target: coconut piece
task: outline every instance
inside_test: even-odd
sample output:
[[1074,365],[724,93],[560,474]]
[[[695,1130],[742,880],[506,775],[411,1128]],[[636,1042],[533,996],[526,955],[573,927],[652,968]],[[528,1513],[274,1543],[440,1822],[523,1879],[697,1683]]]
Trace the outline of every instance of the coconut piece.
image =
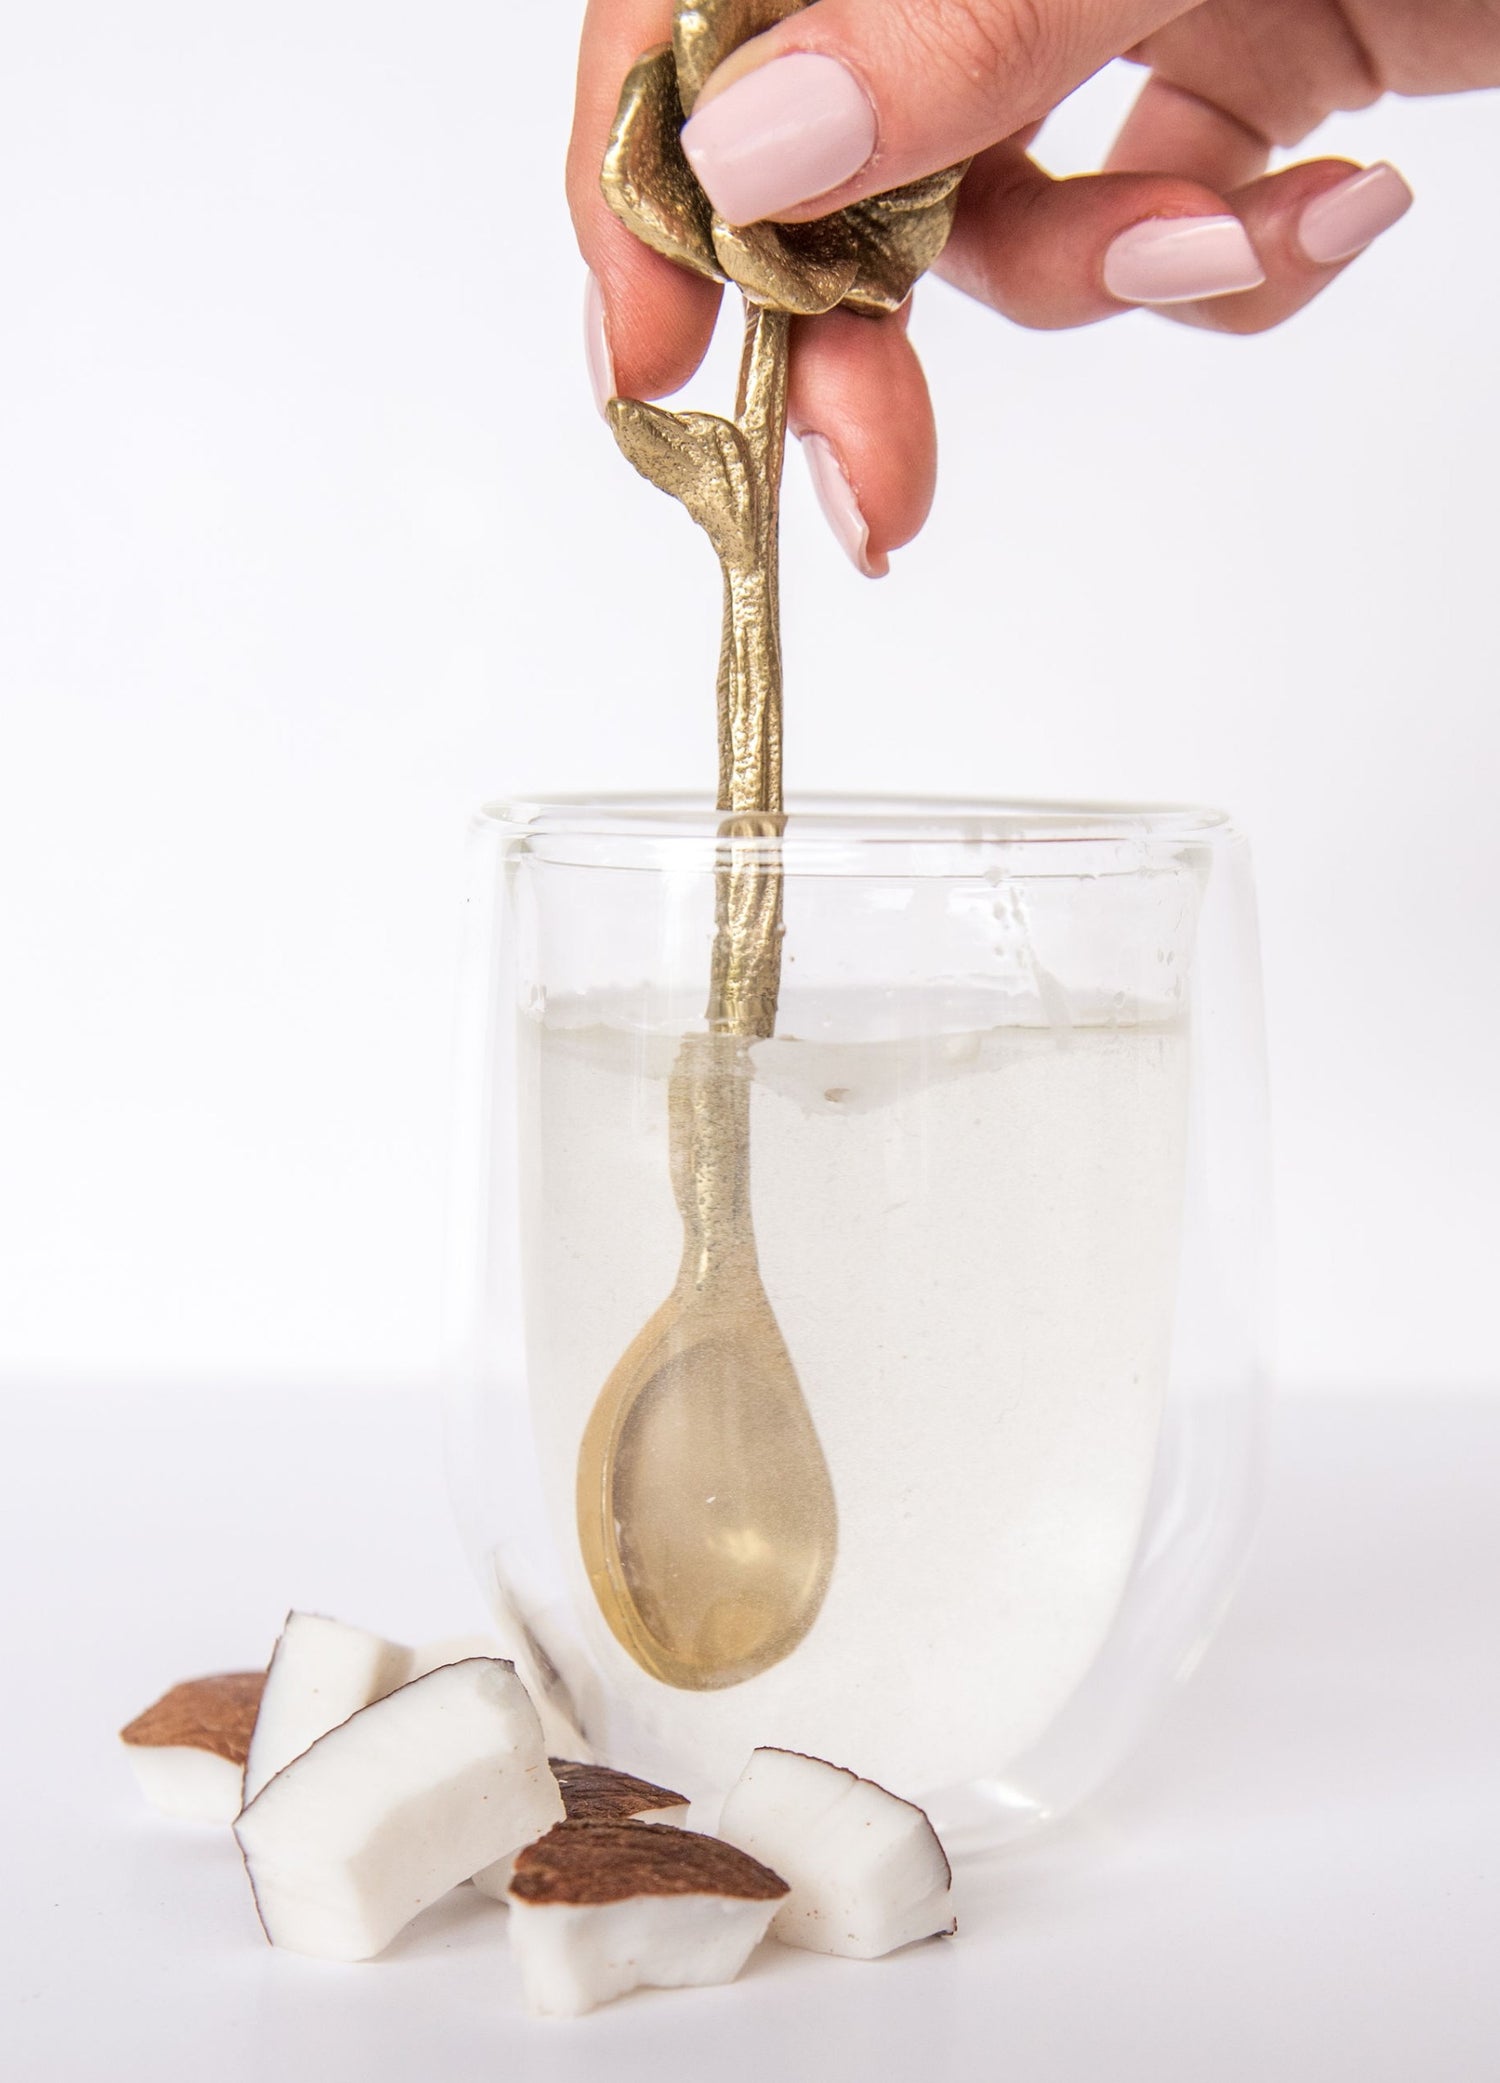
[[494,1658],[498,1651],[492,1638],[475,1634],[446,1637],[415,1649],[318,1614],[291,1611],[275,1650],[245,1772],[244,1802],[251,1801],[274,1774],[348,1716],[413,1680],[443,1666],[477,1657]]
[[442,1667],[356,1712],[284,1767],[243,1810],[235,1827],[263,1926],[273,1945],[347,1961],[379,1953],[420,1910],[479,1869],[537,1837],[564,1813],[561,1793],[549,1769],[538,1716],[510,1662],[474,1659]]
[[784,1874],[791,1886],[771,1925],[772,1935],[786,1944],[854,1958],[875,1958],[918,1939],[955,1931],[951,1868],[925,1811],[869,1780],[823,1760],[775,1748],[758,1748],[723,1804],[720,1836]]
[[290,1611],[272,1657],[245,1768],[243,1798],[247,1807],[272,1777],[334,1727],[409,1680],[414,1654],[409,1648],[322,1615]]
[[239,1811],[241,1780],[265,1679],[263,1671],[212,1675],[178,1684],[119,1732],[146,1800],[164,1813],[191,1821],[232,1822]]
[[716,1839],[661,1824],[567,1821],[518,1853],[512,1885],[510,1933],[528,2010],[537,2015],[577,2015],[640,1986],[675,1987],[732,1981],[765,1931],[788,1884],[758,1861]]
[[[624,1772],[596,1764],[552,1758],[548,1762],[561,1790],[567,1820],[585,1823],[615,1822],[627,1820],[685,1826],[690,1805],[686,1797]],[[515,1860],[509,1857],[473,1875],[474,1883],[483,1893],[506,1901]]]

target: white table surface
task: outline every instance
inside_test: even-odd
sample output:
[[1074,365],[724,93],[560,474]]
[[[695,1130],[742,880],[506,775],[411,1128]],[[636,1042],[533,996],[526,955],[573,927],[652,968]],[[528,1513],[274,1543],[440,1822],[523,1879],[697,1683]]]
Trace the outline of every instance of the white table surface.
[[1217,1644],[1127,1771],[1070,1822],[958,1875],[961,1936],[870,1965],[765,1947],[730,1989],[637,1995],[574,2023],[523,2018],[499,1909],[466,1889],[427,1913],[377,1963],[344,1967],[271,1952],[261,1938],[231,1835],[156,1818],[142,1807],[114,1738],[117,1727],[178,1677],[263,1661],[287,1605],[313,1606],[411,1640],[484,1624],[447,1519],[435,1418],[421,1398],[145,1397],[11,1398],[0,1529],[11,1610],[1,1747],[8,1760],[0,1928],[0,2073],[17,2083],[148,2077],[155,2083],[452,2083],[610,2078],[1002,2079],[1004,2083],[1489,2083],[1500,2060],[1500,1403],[1288,1401],[1279,1416],[1270,1501],[1249,1576]]

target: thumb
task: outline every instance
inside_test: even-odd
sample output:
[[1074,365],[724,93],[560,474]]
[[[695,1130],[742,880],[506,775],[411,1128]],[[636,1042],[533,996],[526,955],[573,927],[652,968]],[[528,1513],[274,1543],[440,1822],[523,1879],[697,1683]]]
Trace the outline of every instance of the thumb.
[[719,214],[736,226],[774,217],[793,221],[819,216],[967,158],[1041,118],[1097,69],[1194,5],[1199,0],[820,0],[807,8],[786,0],[751,0],[750,18],[786,17],[735,50],[703,84],[681,138],[688,159]]

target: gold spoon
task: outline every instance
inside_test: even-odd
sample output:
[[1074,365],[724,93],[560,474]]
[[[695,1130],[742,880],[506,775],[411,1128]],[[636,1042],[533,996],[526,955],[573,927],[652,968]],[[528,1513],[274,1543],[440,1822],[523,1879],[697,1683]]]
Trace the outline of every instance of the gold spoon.
[[760,1277],[748,1196],[750,1053],[741,1036],[712,1034],[685,1038],[669,1091],[674,1184],[684,1228],[684,1250],[676,1286],[612,1371],[584,1433],[578,1468],[578,1521],[584,1558],[597,1600],[614,1634],[645,1670],[677,1688],[706,1690],[737,1684],[783,1659],[805,1635],[823,1602],[836,1550],[837,1524],[831,1481],[797,1377]]
[[673,1685],[701,1690],[736,1684],[786,1657],[813,1625],[831,1577],[838,1535],[832,1486],[815,1430],[759,1273],[750,1214],[750,1043],[773,1034],[779,985],[782,695],[778,597],[778,508],[786,426],[790,317],[848,308],[893,313],[940,251],[953,221],[963,164],[805,227],[731,226],[717,218],[684,157],[679,136],[704,81],[733,50],[800,6],[803,0],[674,0],[671,41],[643,55],[626,76],[600,179],[606,203],[648,247],[708,278],[736,281],[746,296],[746,334],[734,420],[615,397],[607,413],[619,447],[642,475],[679,500],[712,541],[723,569],[725,606],[719,682],[719,801],[728,856],[715,864],[717,924],[707,1035],[685,1040],[668,1091],[674,1187],[685,1230],[678,1283],[610,1375],[584,1433],[577,1473],[579,1538],[596,1597],[612,1631],[644,1668]]
[[707,1034],[685,1037],[669,1085],[669,1147],[685,1242],[676,1286],[609,1375],[585,1429],[577,1467],[577,1520],[582,1553],[597,1602],[614,1635],[645,1670],[674,1687],[708,1690],[740,1683],[788,1656],[812,1626],[827,1590],[837,1545],[837,1516],[827,1464],[758,1267],[750,1204],[750,1042],[775,1033],[782,929],[781,669],[777,596],[777,513],[785,434],[789,332],[786,312],[750,306],[734,422],[614,399],[609,413],[618,441],[642,473],[678,496],[709,534],[724,566],[725,608],[719,687],[720,807],[725,810],[715,864],[716,917]]

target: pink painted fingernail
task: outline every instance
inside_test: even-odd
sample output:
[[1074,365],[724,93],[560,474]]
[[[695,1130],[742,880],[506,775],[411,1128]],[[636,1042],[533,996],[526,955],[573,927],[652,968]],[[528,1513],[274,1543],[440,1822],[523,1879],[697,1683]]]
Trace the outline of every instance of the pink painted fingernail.
[[876,114],[863,88],[839,61],[819,53],[795,52],[773,60],[741,78],[700,106],[680,134],[684,153],[718,213],[732,225],[746,225],[800,205],[841,185],[868,162],[876,143]]
[[1119,234],[1105,252],[1103,282],[1112,296],[1129,303],[1164,305],[1241,292],[1260,286],[1267,278],[1245,229],[1237,217],[1226,215],[1146,220]]
[[1316,264],[1330,265],[1354,256],[1406,215],[1415,197],[1396,168],[1383,161],[1350,177],[1311,200],[1302,211],[1297,230],[1298,241],[1307,257]]
[[587,277],[584,310],[584,343],[587,367],[596,405],[602,417],[616,392],[615,372],[609,340],[605,307],[599,283],[590,271]]
[[843,469],[832,443],[824,436],[812,432],[801,437],[815,491],[822,511],[839,543],[859,571],[869,578],[883,577],[889,572],[889,557],[884,553],[872,553],[869,548],[869,528],[854,488]]

